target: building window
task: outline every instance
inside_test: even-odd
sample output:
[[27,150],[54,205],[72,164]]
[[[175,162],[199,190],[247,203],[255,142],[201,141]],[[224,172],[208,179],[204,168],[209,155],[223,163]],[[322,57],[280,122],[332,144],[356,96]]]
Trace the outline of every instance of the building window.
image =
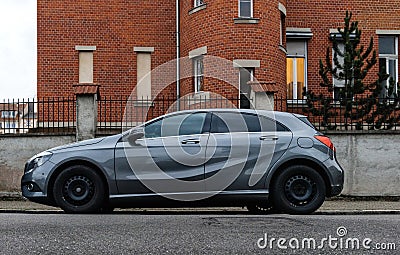
[[8,129],[15,129],[16,127],[16,123],[14,122],[5,122],[5,128]]
[[1,117],[4,118],[15,118],[17,114],[17,112],[15,111],[2,111],[1,113]]
[[252,18],[253,16],[253,0],[239,0],[239,17],[246,18]]
[[284,44],[283,45],[284,41],[284,34],[285,20],[285,16],[281,11],[280,20],[280,45],[283,46]]
[[194,82],[195,92],[198,92],[203,91],[204,74],[203,63],[203,56],[199,56],[194,58],[193,59],[193,64],[194,78]]
[[[379,67],[380,71],[384,70],[394,81],[396,85],[398,81],[398,37],[394,36],[379,36]],[[390,79],[388,79],[382,83],[382,88],[381,97],[392,96],[388,94],[389,83]],[[396,93],[397,85],[392,93]]]
[[79,51],[79,83],[92,83],[94,82],[93,77],[93,53],[96,49],[96,46],[75,46],[75,50]]
[[287,99],[303,99],[303,92],[307,87],[307,40],[292,40],[287,42]]
[[[345,87],[345,79],[338,79],[334,77],[333,78],[333,97],[334,101],[339,101],[341,98],[340,94],[341,90]],[[337,46],[339,50],[342,54],[337,54],[337,59],[340,65],[343,66],[344,62],[344,57],[343,59],[345,48],[344,43],[342,42],[337,42]],[[335,50],[336,49],[332,48],[332,68],[335,69],[336,67],[334,60],[335,56]]]
[[239,71],[239,76],[240,102],[240,108],[245,109],[249,109],[251,108],[250,99],[250,95],[251,89],[249,84],[248,83],[249,81],[253,81],[254,79],[254,68],[240,68]]
[[204,4],[204,0],[194,0],[194,7],[196,7],[200,6]]
[[146,100],[147,101],[152,99],[152,89],[151,66],[152,64],[151,55],[154,51],[154,47],[134,47],[134,51],[137,55],[137,86],[136,84],[137,99],[142,100],[143,104]]

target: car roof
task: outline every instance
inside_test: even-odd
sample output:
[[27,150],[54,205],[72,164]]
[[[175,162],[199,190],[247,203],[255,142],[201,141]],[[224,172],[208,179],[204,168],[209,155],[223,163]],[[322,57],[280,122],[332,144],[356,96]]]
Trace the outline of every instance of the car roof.
[[252,109],[248,109],[228,108],[212,108],[208,109],[197,109],[185,110],[174,112],[165,115],[170,115],[183,113],[200,112],[233,112],[246,113],[262,115],[266,116],[283,117],[294,117],[292,116],[301,117],[306,117],[303,115],[290,113],[286,112],[276,111],[262,110]]

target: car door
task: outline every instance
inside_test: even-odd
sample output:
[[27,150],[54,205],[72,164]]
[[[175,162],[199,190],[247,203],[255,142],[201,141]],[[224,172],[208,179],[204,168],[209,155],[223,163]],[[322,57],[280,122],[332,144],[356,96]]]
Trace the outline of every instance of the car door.
[[[120,194],[137,194],[141,195],[153,193],[161,194],[195,192],[205,192],[204,179],[204,172],[205,150],[208,139],[210,122],[207,112],[194,112],[167,116],[153,121],[151,121],[139,128],[139,132],[144,132],[144,136],[133,141],[129,141],[129,139],[123,139],[116,145],[115,154],[116,182],[117,180],[118,190]],[[134,137],[135,130],[134,128],[131,133]]]
[[286,128],[272,118],[265,116],[260,116],[256,114],[235,112],[214,112],[211,119],[211,128],[209,141],[206,153],[209,160],[205,163],[206,183],[206,189],[208,192],[231,191],[244,191],[262,189],[264,188],[265,177],[271,166],[281,157],[288,147],[292,138],[292,133]]

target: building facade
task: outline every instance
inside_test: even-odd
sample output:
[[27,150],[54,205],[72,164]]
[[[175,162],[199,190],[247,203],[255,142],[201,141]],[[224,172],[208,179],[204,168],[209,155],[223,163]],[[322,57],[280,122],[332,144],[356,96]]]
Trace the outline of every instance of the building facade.
[[[374,80],[380,66],[385,66],[391,76],[398,82],[399,65],[398,60],[398,39],[400,35],[400,0],[363,1],[355,0],[323,0],[319,1],[299,0],[231,0],[129,1],[120,0],[110,1],[79,0],[75,1],[49,0],[38,0],[38,98],[74,95],[74,84],[100,85],[100,96],[129,96],[135,88],[136,98],[155,98],[163,85],[162,94],[175,97],[193,93],[214,92],[229,98],[242,98],[239,107],[250,107],[245,97],[251,97],[252,92],[272,92],[289,100],[303,98],[302,92],[304,87],[318,92],[329,93],[320,88],[319,59],[325,59],[326,48],[332,45],[332,38],[337,32],[337,27],[343,27],[346,9],[353,13],[353,20],[358,20],[362,33],[362,44],[367,45],[372,36],[380,63],[374,67],[367,79]],[[183,77],[177,85],[174,79],[168,79],[168,84],[163,83],[163,77],[153,77],[147,73],[168,62],[173,63],[177,56],[183,58],[179,74]],[[231,86],[207,73],[212,67],[211,55],[232,62],[232,69],[220,71],[231,73],[237,83]],[[169,76],[176,76],[176,67],[172,64],[168,66]],[[249,81],[256,80],[258,85],[253,87]],[[339,88],[342,84],[338,83],[334,85]]]

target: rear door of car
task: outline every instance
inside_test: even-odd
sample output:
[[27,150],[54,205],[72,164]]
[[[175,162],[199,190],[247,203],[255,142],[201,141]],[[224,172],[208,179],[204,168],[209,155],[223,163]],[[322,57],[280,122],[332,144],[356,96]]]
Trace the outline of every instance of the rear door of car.
[[271,166],[281,157],[288,147],[292,138],[292,133],[282,125],[274,120],[272,116],[260,116],[254,113],[244,113],[231,111],[221,112],[214,112],[211,121],[211,126],[209,142],[207,146],[206,158],[211,158],[205,163],[206,183],[206,189],[208,192],[231,191],[244,191],[264,189],[265,177]]

